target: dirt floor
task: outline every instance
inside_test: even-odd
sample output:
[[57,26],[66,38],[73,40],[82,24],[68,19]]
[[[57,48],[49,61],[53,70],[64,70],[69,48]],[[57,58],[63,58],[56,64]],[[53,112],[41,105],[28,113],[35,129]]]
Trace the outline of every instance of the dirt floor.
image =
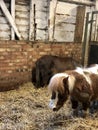
[[86,118],[72,117],[70,115],[70,108],[67,104],[57,112],[53,112],[53,111],[49,109],[48,105],[50,97],[47,87],[38,89],[35,89],[32,83],[27,83],[21,86],[20,86],[18,90],[13,90],[5,92],[0,92],[0,130],[98,130],[98,112],[95,113],[91,116],[87,116]]

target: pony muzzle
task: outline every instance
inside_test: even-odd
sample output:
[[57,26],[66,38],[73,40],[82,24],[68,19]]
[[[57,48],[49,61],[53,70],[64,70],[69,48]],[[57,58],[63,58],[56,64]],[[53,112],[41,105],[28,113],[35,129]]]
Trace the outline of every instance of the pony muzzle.
[[58,111],[61,107],[55,107],[54,106],[53,111]]
[[56,108],[55,101],[56,100],[50,100],[49,107],[49,108],[53,109],[52,110]]

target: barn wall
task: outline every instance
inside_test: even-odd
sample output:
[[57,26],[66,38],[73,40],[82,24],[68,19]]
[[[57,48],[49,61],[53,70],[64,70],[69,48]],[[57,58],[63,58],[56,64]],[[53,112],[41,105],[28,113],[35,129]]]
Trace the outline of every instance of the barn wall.
[[[11,36],[11,28],[6,18],[0,8],[0,40],[10,40]],[[9,1],[8,1],[6,1],[6,6],[8,9],[9,11],[10,3]]]
[[24,1],[22,0],[18,1],[16,0],[15,5],[15,22],[19,31],[19,32],[24,40],[30,39],[29,38],[29,26],[30,12],[30,6],[29,8],[30,2],[29,1],[25,1],[25,0]]
[[[57,9],[53,11],[53,2],[52,0],[50,7],[51,7],[50,10],[50,40],[61,41],[71,41],[71,43],[74,39],[75,24],[76,22],[76,11],[77,11],[76,9],[77,5],[75,5],[63,2],[58,2],[55,8]],[[55,22],[54,19],[54,11],[55,13]],[[53,27],[55,26],[55,28]],[[54,31],[53,29],[54,28]]]
[[[81,5],[74,3],[74,4],[70,2],[69,3],[64,1],[64,0],[59,1],[55,0],[52,0],[50,3],[50,20],[49,33],[49,37],[50,41],[65,41],[74,42],[74,38],[76,42],[76,40],[78,36],[79,35],[81,35],[81,40],[83,36],[83,31],[82,32],[82,34],[81,34],[77,34],[81,32],[75,32],[76,28],[80,28],[79,27],[83,30],[83,24],[84,26],[85,19],[83,18],[82,20],[83,21],[78,24],[80,25],[77,25],[77,19],[82,19],[80,17],[81,15],[81,13],[79,17],[79,15],[78,12],[80,8],[81,8],[80,12],[82,12],[83,11],[82,18],[83,16],[84,17],[84,14],[85,13],[93,11],[95,8],[94,6],[84,6],[80,4]],[[85,3],[85,0],[75,0],[73,1]],[[84,7],[85,7],[85,12],[83,10],[83,6]],[[88,0],[88,4],[90,1]],[[78,14],[78,18],[77,16]],[[86,15],[85,16],[86,18]]]
[[[30,41],[37,40],[48,40],[49,35],[48,32],[48,27],[49,11],[49,0],[19,0],[15,0],[15,23],[18,30],[23,40],[32,40]],[[7,19],[4,15],[0,7],[0,36],[0,40],[11,40],[11,27],[7,20]],[[9,0],[4,0],[5,4],[6,4],[7,8],[11,14],[11,1]],[[16,40],[19,40],[17,39],[19,38],[15,37]],[[35,26],[36,24],[36,28]],[[35,35],[35,39],[34,37]]]
[[[58,1],[55,7],[55,1],[57,1],[57,0],[15,0],[15,20],[16,26],[23,40],[31,40],[31,41],[35,40],[39,40],[48,41],[46,40],[55,41],[61,41],[74,42],[75,29],[77,25],[76,24],[77,7],[80,5],[78,4],[69,3],[63,0],[58,0]],[[0,40],[14,40],[10,38],[12,37],[11,31],[11,27],[3,13],[0,7]],[[11,13],[11,1],[13,5],[13,0],[5,0],[4,1],[5,3],[10,13]],[[94,7],[88,6],[86,6],[86,13],[89,7],[89,11],[92,11]],[[85,3],[85,0],[73,0],[75,1]],[[88,4],[90,1],[91,0],[88,0]],[[17,37],[14,38],[17,40]],[[81,3],[80,6],[82,6]],[[14,12],[13,10],[12,13]],[[55,14],[55,18],[54,17]],[[53,20],[55,19],[55,21]]]
[[24,82],[31,81],[32,74],[31,73],[33,67],[35,62],[39,57],[44,55],[47,54],[56,55],[65,56],[69,56],[73,55],[73,56],[77,61],[81,61],[81,44],[73,43],[62,43],[62,44],[55,42],[57,43],[47,42],[48,43],[38,42],[39,43],[20,41],[0,41],[0,92],[2,89],[2,91],[4,90],[16,88],[16,86],[20,86],[18,85]]

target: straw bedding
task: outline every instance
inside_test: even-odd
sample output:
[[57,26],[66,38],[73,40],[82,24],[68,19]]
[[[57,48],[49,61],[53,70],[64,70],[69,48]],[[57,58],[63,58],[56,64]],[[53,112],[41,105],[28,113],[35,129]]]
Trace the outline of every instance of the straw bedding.
[[48,108],[48,105],[50,97],[47,87],[38,89],[37,90],[31,82],[30,82],[18,87],[20,88],[18,89],[5,92],[0,92],[0,130],[98,130],[98,111],[93,114],[92,116],[90,115],[89,114],[86,118],[74,117],[70,116],[71,109],[70,108],[70,104],[69,102],[62,108],[57,112],[54,112]]

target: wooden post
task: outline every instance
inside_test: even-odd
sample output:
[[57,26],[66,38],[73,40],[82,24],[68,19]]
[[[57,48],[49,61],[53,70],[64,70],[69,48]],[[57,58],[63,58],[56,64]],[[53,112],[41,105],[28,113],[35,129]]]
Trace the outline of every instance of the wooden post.
[[34,40],[34,31],[33,33],[34,29],[34,25],[33,27],[34,23],[33,18],[34,17],[33,10],[33,0],[30,0],[30,21],[29,25],[30,23],[29,28],[29,40]]
[[89,57],[90,45],[90,39],[91,35],[90,37],[92,28],[92,24],[93,14],[91,18],[90,16],[90,12],[88,12],[87,15],[86,23],[85,36],[86,34],[84,41],[85,48],[84,49],[84,55],[83,53],[84,57],[84,66],[87,66],[88,64]]
[[3,0],[0,0],[0,6],[2,10],[8,21],[13,28],[16,34],[20,41],[22,39],[20,33],[19,33],[14,20],[13,19],[13,18],[9,12]]
[[89,13],[87,13],[85,26],[84,39],[82,46],[82,65],[85,66],[87,65],[86,62],[85,58],[86,60],[85,55],[86,49],[87,51],[86,45],[88,42],[88,30],[89,32],[88,27],[89,17]]
[[56,15],[57,3],[59,1],[56,0],[54,8],[54,12],[53,23],[53,33],[52,38],[54,42],[55,29],[55,27]]
[[80,42],[81,43],[82,42],[83,32],[84,23],[85,13],[85,7],[83,6],[78,6],[77,9],[76,22],[75,33],[74,38],[74,42]]
[[98,0],[96,0],[96,10],[98,10]]
[[[14,22],[15,20],[15,0],[11,0],[11,14],[13,18]],[[15,40],[15,33],[13,27],[11,27],[11,40]]]
[[[89,0],[90,1],[86,0],[58,0],[60,1],[69,3],[74,4],[80,5],[91,6],[95,6],[95,2],[92,2]],[[96,1],[97,1],[98,0],[96,0]]]
[[50,8],[51,12],[50,17],[50,28],[49,37],[50,41],[53,41],[54,40],[55,26],[56,12],[57,4],[58,0],[52,0],[51,3]]

